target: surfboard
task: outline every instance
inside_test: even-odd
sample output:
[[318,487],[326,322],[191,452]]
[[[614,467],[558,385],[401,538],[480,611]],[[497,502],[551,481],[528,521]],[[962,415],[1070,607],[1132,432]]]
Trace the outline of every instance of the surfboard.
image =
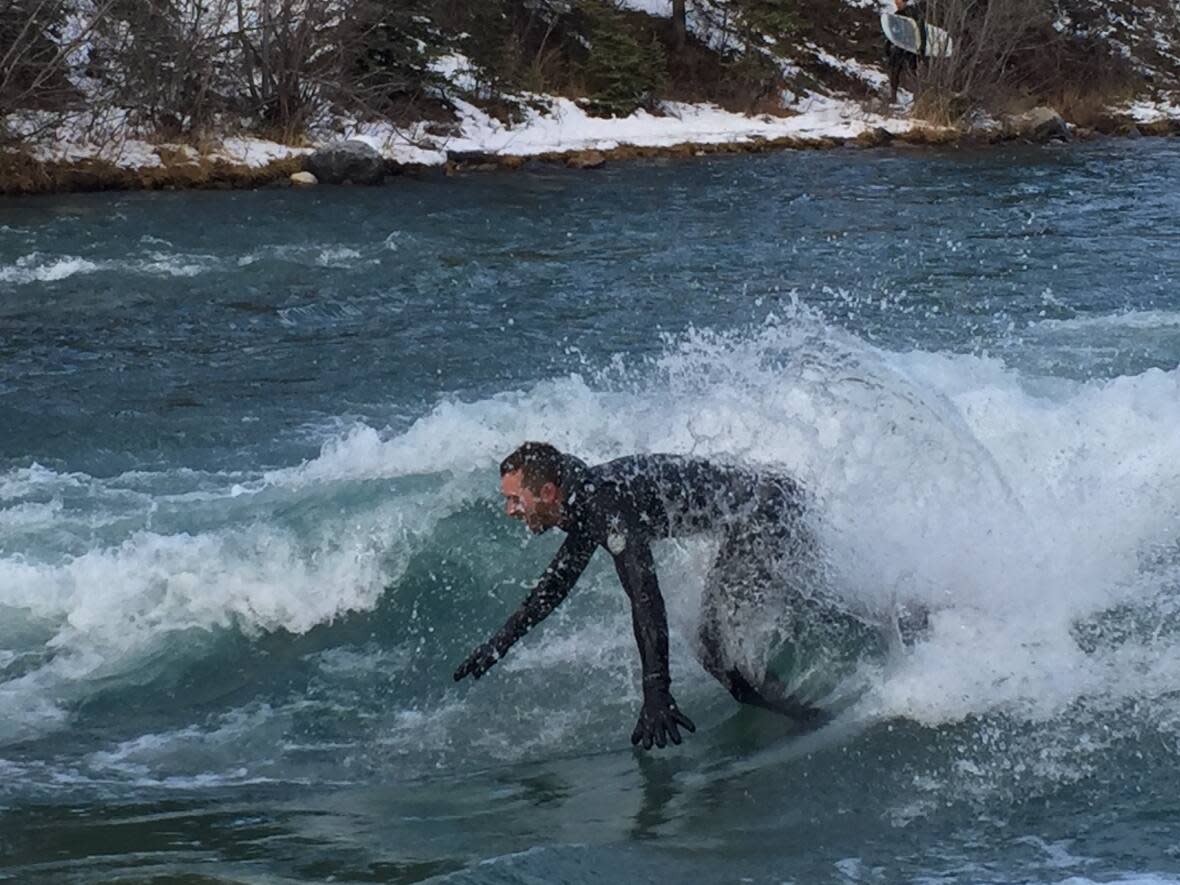
[[[909,17],[886,12],[881,12],[881,27],[889,42],[911,53],[920,54],[922,43],[918,22]],[[953,43],[948,33],[942,29],[927,23],[925,53],[926,57],[950,57],[953,53]]]

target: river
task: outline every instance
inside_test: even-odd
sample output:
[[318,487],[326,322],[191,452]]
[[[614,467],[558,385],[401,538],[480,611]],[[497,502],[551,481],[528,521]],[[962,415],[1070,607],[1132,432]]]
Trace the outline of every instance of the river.
[[[1145,139],[983,150],[845,150],[637,162],[584,173],[545,167],[519,173],[401,180],[382,188],[72,195],[0,201],[0,876],[15,882],[357,882],[1152,883],[1180,881],[1180,302],[1180,141]],[[531,537],[501,514],[496,464],[524,439],[545,439],[594,463],[636,451],[689,453],[789,471],[811,490],[833,593],[859,611],[928,607],[930,628],[915,641],[827,668],[825,649],[782,649],[791,677],[835,713],[833,723],[802,737],[774,715],[738,707],[693,659],[697,606],[713,548],[708,537],[662,543],[656,551],[671,624],[673,689],[699,728],[681,747],[638,754],[628,744],[641,693],[628,607],[606,556],[599,554],[566,604],[478,683],[453,683],[452,669],[516,607],[560,539]]]

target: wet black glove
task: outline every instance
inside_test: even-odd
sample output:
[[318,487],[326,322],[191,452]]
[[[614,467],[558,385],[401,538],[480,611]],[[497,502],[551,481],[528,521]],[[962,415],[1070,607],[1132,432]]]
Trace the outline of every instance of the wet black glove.
[[645,698],[639,718],[631,737],[632,744],[636,746],[642,745],[645,750],[651,749],[653,743],[660,748],[666,747],[668,742],[678,745],[682,742],[678,727],[682,727],[689,732],[695,732],[695,726],[687,716],[680,712],[668,689],[654,687],[645,690]]
[[452,676],[456,682],[471,674],[476,681],[493,666],[502,656],[494,643],[489,641],[482,644],[474,649],[467,658],[457,669]]

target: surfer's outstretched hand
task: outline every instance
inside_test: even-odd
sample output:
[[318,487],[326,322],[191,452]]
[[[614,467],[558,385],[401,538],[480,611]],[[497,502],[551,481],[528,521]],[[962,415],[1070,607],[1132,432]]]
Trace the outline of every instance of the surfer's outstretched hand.
[[475,648],[462,664],[457,668],[453,675],[454,681],[459,681],[470,674],[476,681],[492,667],[501,656],[494,645],[490,642],[486,642]]
[[679,726],[690,732],[695,732],[695,726],[689,718],[679,710],[669,691],[659,689],[647,691],[639,718],[631,737],[632,744],[636,746],[642,745],[645,750],[651,749],[653,743],[660,748],[666,747],[669,741],[673,744],[679,745],[681,741]]

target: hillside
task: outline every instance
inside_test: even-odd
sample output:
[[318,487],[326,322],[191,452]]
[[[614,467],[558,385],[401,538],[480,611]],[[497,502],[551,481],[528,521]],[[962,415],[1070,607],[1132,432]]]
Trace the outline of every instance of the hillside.
[[511,167],[535,157],[595,165],[608,155],[833,145],[852,139],[871,144],[899,138],[923,141],[1008,137],[1026,132],[1006,121],[1039,105],[1057,110],[1075,133],[1170,133],[1180,128],[1180,8],[1175,0],[1056,0],[947,0],[929,4],[929,20],[951,31],[960,50],[905,77],[896,102],[890,102],[877,0],[686,0],[682,21],[672,0],[493,0],[477,5],[448,0],[177,0],[43,0],[33,6],[17,1],[0,10],[0,188],[7,192],[106,187],[242,186],[286,179],[315,147],[342,139],[360,140],[381,157],[389,174],[408,167]]

